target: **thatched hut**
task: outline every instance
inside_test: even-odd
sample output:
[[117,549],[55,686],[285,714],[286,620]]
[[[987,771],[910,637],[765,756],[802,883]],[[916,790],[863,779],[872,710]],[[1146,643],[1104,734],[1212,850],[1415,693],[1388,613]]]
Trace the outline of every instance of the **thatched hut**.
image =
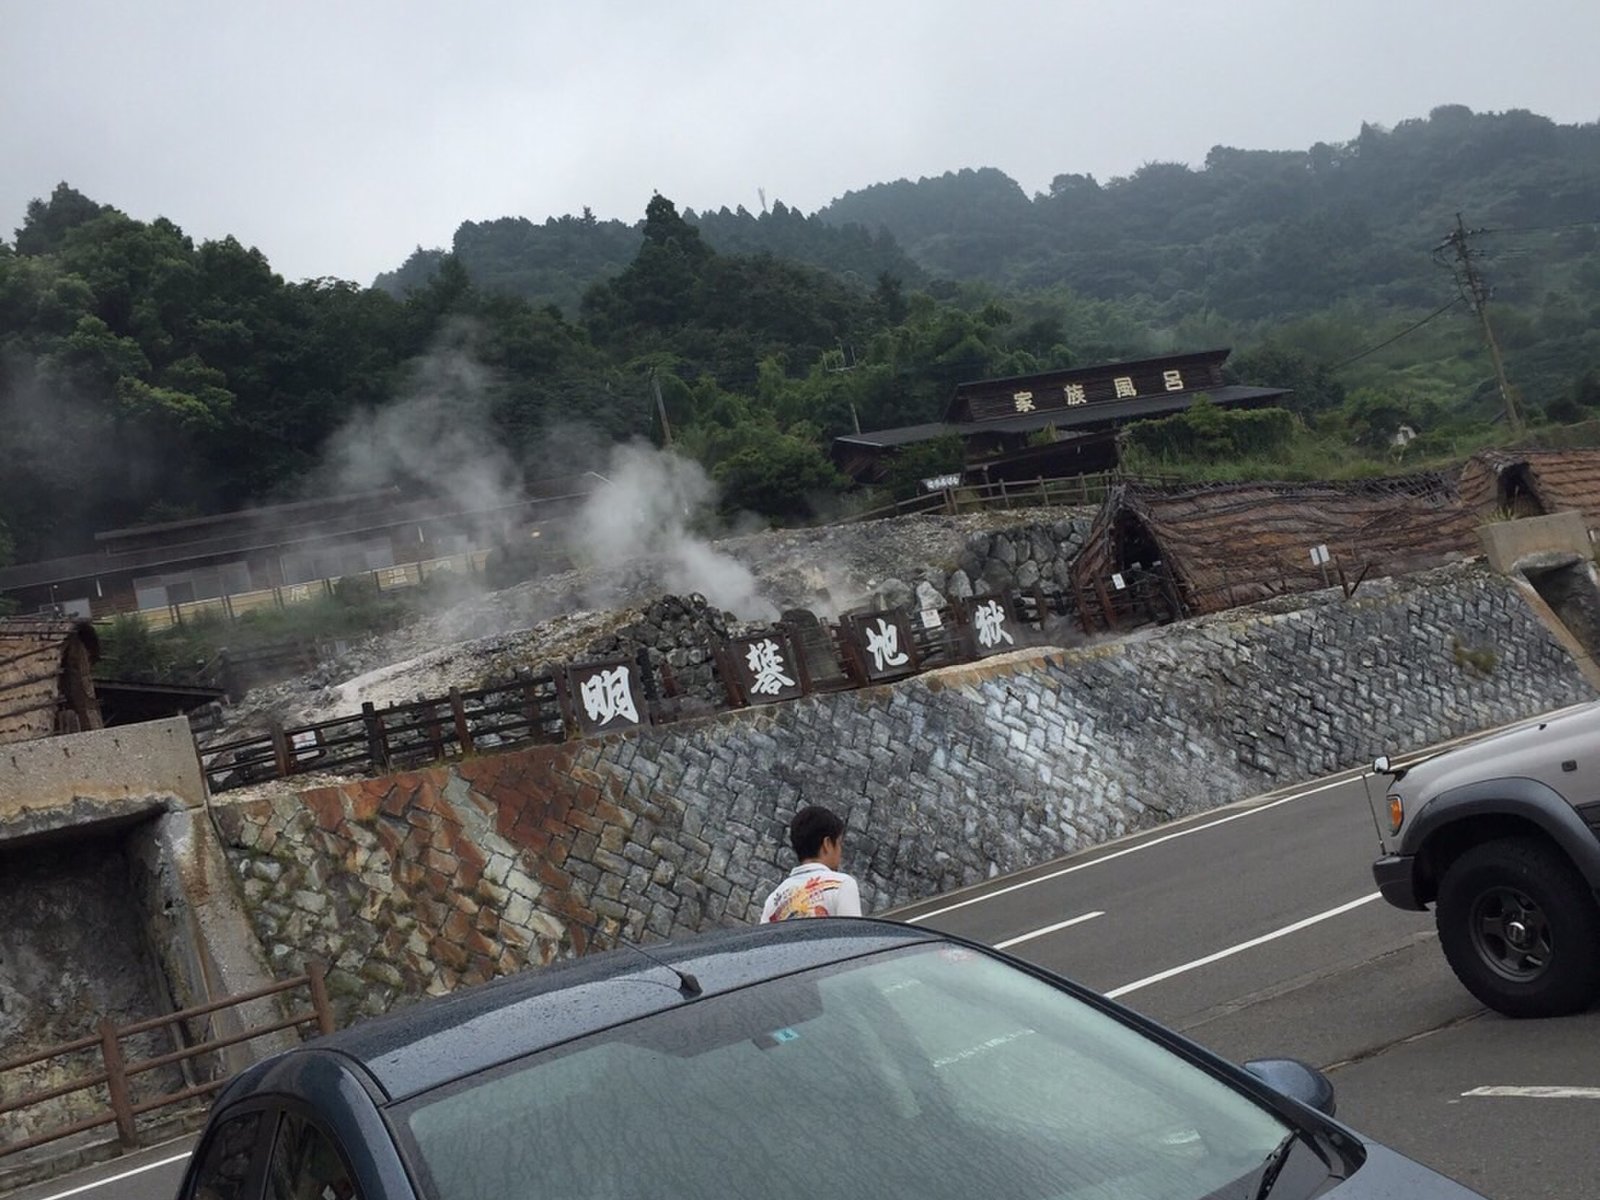
[[1474,455],[1462,469],[1460,487],[1465,504],[1481,519],[1548,515],[1565,511],[1582,512],[1591,530],[1600,528],[1600,449],[1585,449],[1553,449],[1485,450]]
[[0,618],[0,745],[103,726],[91,672],[92,664],[98,656],[98,640],[89,622],[47,618],[12,618]]
[[[1119,606],[1139,616],[1180,616],[1214,612],[1277,595],[1323,588],[1333,582],[1420,570],[1476,554],[1475,517],[1465,506],[1455,485],[1438,474],[1335,483],[1239,483],[1161,488],[1125,482],[1110,491],[1073,570],[1087,622],[1115,623]],[[1325,547],[1327,563],[1316,561]]]

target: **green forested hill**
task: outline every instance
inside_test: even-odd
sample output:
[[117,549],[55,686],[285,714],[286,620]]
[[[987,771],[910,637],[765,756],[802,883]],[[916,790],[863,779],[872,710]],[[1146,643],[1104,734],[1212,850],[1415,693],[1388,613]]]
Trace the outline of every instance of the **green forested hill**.
[[[1104,184],[1087,175],[1059,174],[1046,193],[1031,196],[992,168],[882,184],[845,195],[816,214],[826,220],[885,228],[928,272],[983,281],[1012,294],[1067,288],[1079,296],[1115,301],[1159,335],[1184,339],[1204,328],[1240,345],[1270,340],[1330,363],[1353,355],[1450,299],[1455,284],[1431,253],[1462,211],[1472,227],[1491,230],[1475,240],[1517,381],[1535,405],[1557,400],[1580,372],[1600,359],[1600,124],[1560,125],[1527,111],[1476,114],[1461,106],[1445,106],[1388,130],[1364,125],[1350,142],[1285,153],[1214,147],[1201,168],[1157,162]],[[1470,338],[1446,332],[1408,343],[1357,372],[1352,381],[1419,388],[1443,401],[1485,398],[1483,369]]]
[[[540,225],[517,216],[460,225],[450,248],[477,286],[540,304],[552,304],[573,313],[588,287],[618,274],[631,262],[643,243],[643,223],[598,220],[586,208],[580,216],[551,217]],[[768,254],[829,271],[866,286],[885,271],[909,284],[920,280],[922,273],[885,230],[873,232],[862,226],[810,218],[780,202],[758,216],[741,208],[697,214],[687,209],[682,215],[716,251],[738,255]],[[399,297],[430,280],[447,251],[418,248],[398,270],[380,275],[373,285]]]
[[[451,422],[531,475],[572,468],[547,451],[553,431],[578,424],[608,439],[661,436],[650,380],[656,381],[679,450],[698,458],[721,483],[730,505],[786,519],[827,511],[841,486],[826,453],[837,433],[935,419],[957,381],[1085,362],[1232,344],[1237,380],[1295,388],[1294,419],[1272,422],[1273,444],[1209,411],[1192,428],[1145,431],[1131,448],[1164,470],[1301,477],[1437,463],[1508,435],[1479,330],[1432,252],[1461,210],[1467,216],[1509,369],[1536,426],[1582,422],[1600,408],[1600,126],[1561,126],[1529,113],[1477,114],[1451,106],[1387,131],[1365,127],[1349,143],[1290,153],[1214,149],[1201,169],[1151,163],[1124,180],[1058,175],[1047,194],[1030,196],[998,170],[972,170],[851,192],[810,217],[791,208],[685,213],[657,195],[636,225],[581,216],[465,222],[448,250],[420,250],[373,288],[327,278],[290,284],[236,239],[197,243],[167,219],[141,222],[64,184],[31,206],[12,243],[0,242],[0,561],[78,552],[94,529],[214,511],[324,488],[330,438],[421,397],[461,417]],[[375,467],[406,483],[420,473],[370,438]],[[1389,445],[1402,423],[1422,435],[1402,452]]]
[[1349,297],[1401,305],[1426,304],[1440,289],[1426,252],[1461,210],[1478,226],[1545,230],[1564,223],[1589,222],[1588,232],[1520,244],[1553,265],[1593,251],[1600,212],[1600,125],[1562,126],[1529,112],[1479,114],[1448,105],[1387,132],[1367,125],[1349,142],[1287,153],[1214,147],[1198,171],[1178,163],[1152,163],[1103,185],[1090,176],[1058,174],[1047,192],[1028,198],[1014,182],[995,170],[961,171],[936,178],[876,185],[841,197],[817,214],[827,221],[886,228],[927,269],[1015,289],[1067,285],[1083,295],[1119,300],[1147,297],[1171,313],[1206,307],[1233,319],[1302,315]]

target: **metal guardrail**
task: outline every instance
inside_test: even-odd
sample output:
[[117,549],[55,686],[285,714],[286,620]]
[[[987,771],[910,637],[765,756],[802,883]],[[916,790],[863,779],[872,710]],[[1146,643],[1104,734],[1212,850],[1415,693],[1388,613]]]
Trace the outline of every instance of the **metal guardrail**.
[[[133,1077],[264,1036],[314,1023],[319,1034],[333,1033],[334,1021],[321,964],[311,964],[305,974],[239,995],[121,1026],[106,1018],[100,1021],[96,1034],[0,1063],[0,1074],[98,1048],[102,1069],[0,1104],[0,1116],[90,1089],[105,1088],[109,1111],[48,1129],[16,1143],[0,1144],[0,1159],[80,1133],[114,1124],[119,1141],[126,1150],[138,1146],[138,1116],[196,1099],[221,1088],[228,1081],[225,1076],[134,1102],[129,1082]],[[293,1012],[280,1020],[200,1042],[145,1059],[128,1061],[123,1053],[123,1039],[304,987],[309,991],[310,1012]]]

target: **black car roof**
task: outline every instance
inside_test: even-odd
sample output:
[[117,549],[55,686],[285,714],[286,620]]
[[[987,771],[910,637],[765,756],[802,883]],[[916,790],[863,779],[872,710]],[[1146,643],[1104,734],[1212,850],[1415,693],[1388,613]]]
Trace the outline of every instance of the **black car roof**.
[[[673,973],[633,948],[624,947],[528,971],[417,1004],[318,1039],[288,1054],[332,1050],[359,1061],[391,1099],[400,1099],[591,1032],[677,1006],[688,1001]],[[885,921],[837,919],[805,920],[716,932],[647,946],[649,953],[696,977],[705,995],[714,995],[783,975],[938,938],[933,932]]]

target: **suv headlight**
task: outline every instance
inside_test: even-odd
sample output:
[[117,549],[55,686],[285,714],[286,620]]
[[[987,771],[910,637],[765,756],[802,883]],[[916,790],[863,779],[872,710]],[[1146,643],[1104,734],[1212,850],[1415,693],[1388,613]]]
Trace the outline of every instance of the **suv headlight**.
[[1389,831],[1391,835],[1398,834],[1404,821],[1404,802],[1399,794],[1391,792],[1386,797],[1389,825]]

